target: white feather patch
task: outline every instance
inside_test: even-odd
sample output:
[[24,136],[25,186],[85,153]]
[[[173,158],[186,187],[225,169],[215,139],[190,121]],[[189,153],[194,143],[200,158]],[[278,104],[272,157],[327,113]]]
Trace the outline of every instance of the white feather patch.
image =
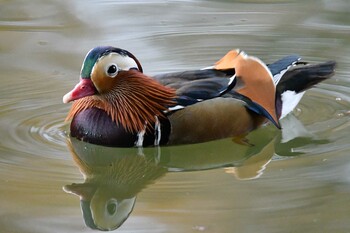
[[[236,74],[235,74],[231,77],[230,77],[226,88],[224,90],[220,91],[220,95],[225,92],[227,91],[228,87],[230,87],[231,83],[232,84],[236,77]],[[237,85],[234,86],[237,87]]]
[[235,79],[236,78],[236,74],[235,74],[230,78],[229,79],[228,86],[230,86]]
[[155,125],[155,138],[154,145],[157,146],[159,145],[161,138],[161,126],[157,116],[155,116],[156,120]]
[[119,54],[120,53],[110,53],[106,58],[108,57],[108,59],[107,61],[116,63],[119,69],[120,68],[122,70],[128,70],[132,68],[137,68],[138,66],[134,59],[131,58],[131,57]]
[[144,136],[146,131],[144,130],[140,131],[137,135],[137,139],[136,144],[137,147],[141,147],[143,146]]
[[185,107],[181,105],[177,105],[173,107],[169,107],[165,112],[169,112],[179,110],[184,108]]
[[206,67],[201,69],[201,70],[214,69],[216,67],[214,66],[210,66]]
[[293,110],[297,105],[299,103],[305,92],[295,93],[297,92],[293,91],[288,90],[284,92],[283,92],[281,96],[282,104],[282,111],[280,119],[281,119],[291,112],[293,111]]
[[277,86],[277,85],[282,77],[289,68],[289,66],[287,69],[283,70],[279,73],[274,76],[273,77],[275,85]]

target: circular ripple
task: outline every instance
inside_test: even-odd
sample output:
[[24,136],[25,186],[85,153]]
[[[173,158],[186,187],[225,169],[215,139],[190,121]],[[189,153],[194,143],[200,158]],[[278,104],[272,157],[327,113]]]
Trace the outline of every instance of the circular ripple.
[[61,150],[65,145],[65,137],[66,125],[64,121],[66,108],[57,104],[48,106],[42,106],[31,104],[33,105],[24,107],[20,106],[9,105],[5,108],[2,108],[2,121],[6,122],[4,124],[9,137],[3,138],[3,144],[6,149],[41,155],[46,157],[48,152],[57,152],[57,150]]
[[44,101],[36,99],[31,99],[30,104],[19,101],[13,102],[1,107],[0,118],[1,131],[5,132],[1,141],[1,149],[4,151],[0,154],[1,174],[9,185],[8,189],[19,190],[24,193],[28,190],[33,190],[30,192],[46,192],[49,187],[56,188],[60,186],[63,180],[70,181],[76,177],[78,172],[71,161],[71,157],[66,146],[66,129],[67,125],[64,121],[65,116],[68,106],[63,106],[63,104],[51,104],[48,99],[44,106]]
[[[286,152],[286,149],[298,153],[318,154],[328,152],[345,150],[349,148],[348,139],[350,108],[350,99],[349,95],[350,91],[350,87],[324,83],[306,92],[303,98],[293,113],[300,121],[304,128],[301,132],[303,133],[298,140],[290,143],[292,147],[288,147],[288,144],[279,144],[279,149],[284,148],[282,151]],[[292,127],[295,132],[296,128]],[[304,136],[307,135],[307,140]]]
[[[315,88],[307,91],[304,97],[300,103],[294,111],[294,114],[300,119],[301,119],[306,126],[318,126],[315,130],[316,131],[320,132],[324,130],[329,130],[329,126],[341,125],[347,122],[349,113],[350,105],[350,99],[349,94],[344,93],[337,90],[337,85],[331,85],[327,84],[320,88]],[[350,92],[350,88],[348,88],[344,91]],[[325,128],[319,127],[323,123]]]
[[52,111],[51,108],[56,108],[61,106],[50,106],[42,110],[47,111],[39,115],[34,115],[29,118],[24,120],[18,126],[19,128],[24,127],[28,127],[27,133],[29,138],[30,137],[35,141],[45,144],[51,147],[57,147],[65,146],[66,132],[67,125],[64,120],[65,116],[65,112],[58,112],[55,110]]
[[[40,74],[33,72],[26,72],[18,70],[16,80],[5,78],[2,83],[7,87],[1,94],[7,98],[1,101],[0,114],[0,125],[3,136],[1,143],[3,148],[12,153],[20,152],[37,156],[51,157],[66,151],[65,146],[66,137],[65,133],[66,129],[65,116],[70,106],[61,103],[61,96],[70,88],[62,86],[62,78],[59,73],[54,73],[50,75]],[[43,78],[48,76],[50,79]],[[5,73],[6,77],[10,75]]]

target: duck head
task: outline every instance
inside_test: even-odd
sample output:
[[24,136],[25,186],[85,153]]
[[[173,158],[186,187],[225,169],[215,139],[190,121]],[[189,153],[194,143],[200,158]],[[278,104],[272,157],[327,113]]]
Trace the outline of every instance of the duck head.
[[115,123],[121,126],[130,132],[138,132],[145,130],[146,126],[154,124],[158,116],[162,116],[165,109],[172,104],[175,97],[175,90],[162,85],[153,79],[143,74],[142,66],[133,54],[123,49],[107,46],[97,47],[89,51],[84,60],[81,71],[80,82],[68,93],[63,98],[63,103],[74,101],[70,112],[67,117],[67,120],[73,118],[79,113],[90,108],[96,108],[101,109],[107,113]]
[[84,60],[81,71],[80,82],[75,86],[73,90],[63,96],[63,102],[66,103],[88,96],[99,94],[107,93],[115,87],[118,79],[117,77],[119,73],[127,72],[131,70],[135,70],[143,73],[142,67],[134,55],[125,50],[108,46],[104,46],[100,47],[97,47],[89,51]]

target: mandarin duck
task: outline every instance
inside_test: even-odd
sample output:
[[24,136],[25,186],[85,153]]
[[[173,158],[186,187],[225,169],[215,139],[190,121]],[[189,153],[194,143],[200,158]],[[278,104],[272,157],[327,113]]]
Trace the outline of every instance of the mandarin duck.
[[99,145],[119,147],[137,147],[184,144],[191,144],[231,137],[243,137],[251,131],[268,122],[273,123],[277,128],[281,128],[279,121],[294,109],[307,89],[322,81],[331,77],[334,73],[336,63],[332,61],[311,65],[301,61],[299,56],[291,55],[267,65],[257,58],[246,54],[240,50],[232,50],[212,66],[197,70],[169,73],[152,76],[145,75],[138,59],[130,52],[122,49],[108,46],[94,48],[88,52],[84,60],[81,71],[80,82],[68,93],[63,98],[64,103],[74,101],[66,120],[71,120],[70,129],[70,135],[80,140]]

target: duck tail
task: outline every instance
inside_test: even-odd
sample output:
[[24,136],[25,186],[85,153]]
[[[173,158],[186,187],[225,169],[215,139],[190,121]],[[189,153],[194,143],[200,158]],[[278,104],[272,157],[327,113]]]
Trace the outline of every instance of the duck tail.
[[297,62],[296,66],[286,72],[281,78],[276,87],[276,112],[280,119],[284,117],[294,109],[301,99],[303,95],[306,90],[323,81],[333,76],[335,71],[336,63],[335,61],[328,61],[320,64],[310,65],[304,62]]

